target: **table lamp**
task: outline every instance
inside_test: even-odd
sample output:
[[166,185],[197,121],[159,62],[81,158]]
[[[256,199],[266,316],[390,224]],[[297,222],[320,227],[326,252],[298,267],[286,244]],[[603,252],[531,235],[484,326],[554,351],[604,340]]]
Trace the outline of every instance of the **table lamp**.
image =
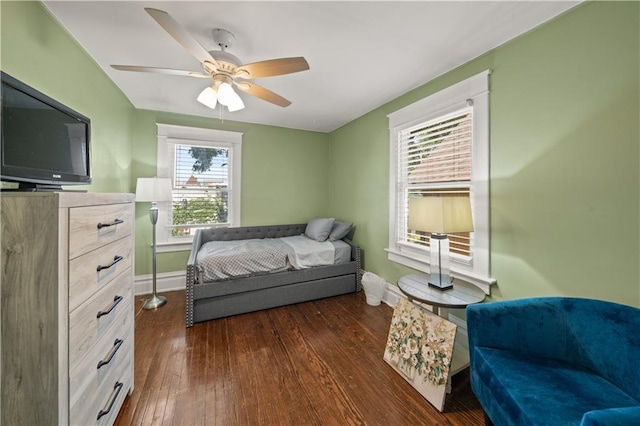
[[151,298],[146,301],[143,307],[145,309],[154,309],[163,306],[167,301],[166,297],[157,295],[156,264],[156,225],[158,217],[158,211],[157,202],[168,201],[172,201],[172,189],[171,180],[167,178],[138,178],[136,189],[136,202],[151,202],[151,206],[149,214],[152,225],[153,242],[152,247],[152,273],[153,293]]
[[473,232],[473,222],[469,195],[457,195],[429,195],[422,197],[409,197],[409,211],[408,228],[412,230],[430,232],[430,272],[429,285],[441,290],[446,290],[453,287],[449,262],[449,241],[446,234],[461,232]]

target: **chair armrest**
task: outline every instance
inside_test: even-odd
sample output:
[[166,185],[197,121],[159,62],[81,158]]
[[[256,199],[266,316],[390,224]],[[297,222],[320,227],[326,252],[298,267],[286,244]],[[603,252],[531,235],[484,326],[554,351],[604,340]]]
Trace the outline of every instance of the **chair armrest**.
[[466,308],[470,355],[473,357],[474,347],[484,347],[522,352],[534,355],[559,359],[565,359],[567,355],[566,328],[566,320],[564,311],[560,306],[560,298],[531,298],[470,305]]
[[591,411],[584,414],[581,422],[581,426],[625,426],[635,424],[637,424],[640,419],[640,406],[633,407],[615,408]]

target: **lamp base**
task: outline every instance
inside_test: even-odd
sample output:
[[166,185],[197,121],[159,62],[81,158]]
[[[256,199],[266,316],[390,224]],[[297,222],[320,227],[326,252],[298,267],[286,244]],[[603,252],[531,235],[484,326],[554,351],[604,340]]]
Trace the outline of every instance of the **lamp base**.
[[429,282],[429,286],[437,289],[443,291],[453,289],[453,284],[444,285],[440,286],[439,284],[436,284]]
[[158,295],[154,293],[150,299],[146,300],[146,301],[143,306],[143,309],[155,309],[160,307],[164,305],[167,301],[166,297],[162,296],[158,296]]

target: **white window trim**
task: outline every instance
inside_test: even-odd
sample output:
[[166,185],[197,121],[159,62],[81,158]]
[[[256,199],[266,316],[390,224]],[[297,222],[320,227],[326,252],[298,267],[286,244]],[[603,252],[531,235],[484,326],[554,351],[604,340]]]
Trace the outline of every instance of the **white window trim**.
[[[169,156],[168,144],[189,144],[220,147],[225,148],[231,148],[229,160],[230,169],[229,182],[229,218],[232,226],[241,226],[241,177],[242,137],[243,133],[210,129],[190,127],[157,123],[157,176],[171,178],[172,172],[169,166],[173,163]],[[169,218],[169,202],[158,202],[159,214],[157,233],[157,252],[163,252],[189,250],[192,243],[192,237],[171,237]]]
[[451,271],[453,276],[475,284],[483,290],[486,294],[490,294],[490,286],[496,282],[490,275],[489,219],[489,98],[488,77],[491,72],[487,70],[433,94],[388,115],[390,136],[389,153],[389,245],[387,249],[388,259],[423,272],[429,273],[429,250],[401,243],[398,234],[397,217],[398,185],[397,181],[398,171],[398,131],[463,108],[472,102],[474,119],[472,157],[472,181],[471,186],[474,221],[474,237],[473,260],[465,262],[452,255],[451,261]]

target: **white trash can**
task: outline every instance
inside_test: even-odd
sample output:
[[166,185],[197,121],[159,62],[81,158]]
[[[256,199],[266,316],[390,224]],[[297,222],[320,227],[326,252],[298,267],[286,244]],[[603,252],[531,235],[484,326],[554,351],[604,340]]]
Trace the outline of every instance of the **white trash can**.
[[386,281],[382,278],[370,272],[365,272],[362,277],[362,285],[364,289],[366,297],[366,301],[368,305],[375,306],[380,305],[386,286]]

